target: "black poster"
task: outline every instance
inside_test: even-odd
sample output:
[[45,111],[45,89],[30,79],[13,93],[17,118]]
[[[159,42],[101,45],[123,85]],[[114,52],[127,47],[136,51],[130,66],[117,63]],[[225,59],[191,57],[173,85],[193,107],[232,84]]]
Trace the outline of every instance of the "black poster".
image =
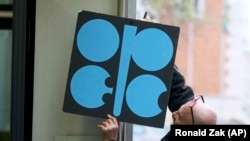
[[68,77],[63,108],[64,112],[89,116],[104,118],[109,114],[113,115],[120,121],[162,128],[164,127],[165,118],[169,97],[176,51],[179,34],[179,27],[172,26],[132,19],[108,15],[86,11],[81,11],[78,15]]

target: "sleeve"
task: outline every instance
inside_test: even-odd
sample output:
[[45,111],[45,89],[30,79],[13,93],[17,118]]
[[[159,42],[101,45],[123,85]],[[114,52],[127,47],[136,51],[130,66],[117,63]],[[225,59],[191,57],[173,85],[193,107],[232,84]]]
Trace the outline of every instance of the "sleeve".
[[174,66],[172,82],[170,93],[168,106],[170,111],[172,112],[178,110],[182,105],[191,100],[194,98],[194,94],[193,89],[185,84],[185,79],[183,75],[180,72],[177,67],[178,66]]

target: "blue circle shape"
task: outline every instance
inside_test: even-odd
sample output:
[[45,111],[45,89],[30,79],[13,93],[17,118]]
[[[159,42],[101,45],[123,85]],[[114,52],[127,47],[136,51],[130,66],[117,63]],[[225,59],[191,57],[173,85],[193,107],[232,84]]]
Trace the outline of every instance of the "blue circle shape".
[[104,94],[111,94],[113,89],[106,86],[105,82],[108,77],[110,77],[110,75],[107,71],[102,68],[98,66],[90,65],[88,65],[77,70],[73,76],[71,80],[70,88],[73,99],[80,105],[87,108],[96,108],[102,106],[104,103],[102,98]]
[[95,62],[101,62],[105,61],[109,59],[115,54],[119,47],[119,36],[118,32],[114,26],[109,22],[105,20],[101,19],[95,19],[87,22],[83,25],[81,27],[78,32],[77,37],[77,46],[79,50],[82,55],[83,56],[89,60]]
[[135,45],[136,45],[133,51],[132,56],[137,65],[146,70],[151,71],[156,71],[161,69],[168,65],[168,64],[171,60],[172,59],[174,50],[173,49],[173,45],[172,41],[168,35],[164,32],[161,30],[154,28],[147,28],[149,29],[142,30],[136,37],[136,41]]
[[136,115],[143,117],[152,117],[157,115],[162,111],[159,107],[158,100],[160,96],[163,92],[167,91],[167,89],[162,81],[157,77],[153,75],[152,75],[144,74],[146,75],[141,75],[133,79],[128,86],[126,94],[126,100],[129,107]]

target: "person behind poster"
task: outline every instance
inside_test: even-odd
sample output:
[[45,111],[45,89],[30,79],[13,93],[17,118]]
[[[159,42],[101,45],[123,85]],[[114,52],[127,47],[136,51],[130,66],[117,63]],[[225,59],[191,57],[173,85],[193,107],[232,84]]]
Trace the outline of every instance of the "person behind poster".
[[[213,109],[208,105],[204,103],[202,103],[196,102],[200,99],[204,100],[202,96],[197,96],[195,99],[193,90],[190,86],[186,85],[184,76],[181,73],[176,65],[174,65],[174,67],[172,81],[168,106],[170,111],[172,112],[173,124],[181,125],[186,124],[216,124],[217,120],[217,115]],[[103,137],[103,141],[116,141],[118,134],[119,126],[117,121],[115,117],[108,115],[108,118],[99,125],[97,127],[101,129]],[[161,140],[161,141],[165,141],[169,140],[170,136],[170,132],[168,132]],[[145,21],[152,22],[152,20],[148,18],[147,17],[147,12],[145,12],[143,19]],[[190,106],[192,106],[192,111],[190,110]]]
[[[215,111],[212,107],[205,103],[201,102],[199,102],[199,98],[200,99],[204,100],[202,96],[198,95],[198,96],[184,104],[178,109],[180,110],[175,111],[172,113],[173,125],[215,125],[217,122],[217,115]],[[107,116],[108,118],[98,125],[96,126],[101,129],[103,140],[104,141],[116,141],[118,136],[119,130],[119,124],[116,118],[108,114]],[[206,129],[202,130],[200,129],[197,131],[188,131],[180,129],[175,129],[172,134],[174,134],[174,136],[207,136]],[[169,141],[170,139],[170,132],[169,132],[160,140],[163,141]],[[211,129],[208,131],[212,131]]]

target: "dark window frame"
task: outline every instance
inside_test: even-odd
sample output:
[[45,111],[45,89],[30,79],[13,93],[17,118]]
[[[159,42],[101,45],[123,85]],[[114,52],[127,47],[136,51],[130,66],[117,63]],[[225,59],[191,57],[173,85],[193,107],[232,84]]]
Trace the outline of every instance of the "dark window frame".
[[[0,17],[0,29],[12,29],[12,17]],[[12,12],[13,10],[13,5],[9,4],[8,5],[6,4],[0,4],[0,12]]]
[[12,25],[13,33],[12,67],[11,106],[11,141],[32,141],[32,130],[33,108],[33,87],[34,61],[35,39],[35,22],[36,0],[14,0],[13,5],[13,21]]

